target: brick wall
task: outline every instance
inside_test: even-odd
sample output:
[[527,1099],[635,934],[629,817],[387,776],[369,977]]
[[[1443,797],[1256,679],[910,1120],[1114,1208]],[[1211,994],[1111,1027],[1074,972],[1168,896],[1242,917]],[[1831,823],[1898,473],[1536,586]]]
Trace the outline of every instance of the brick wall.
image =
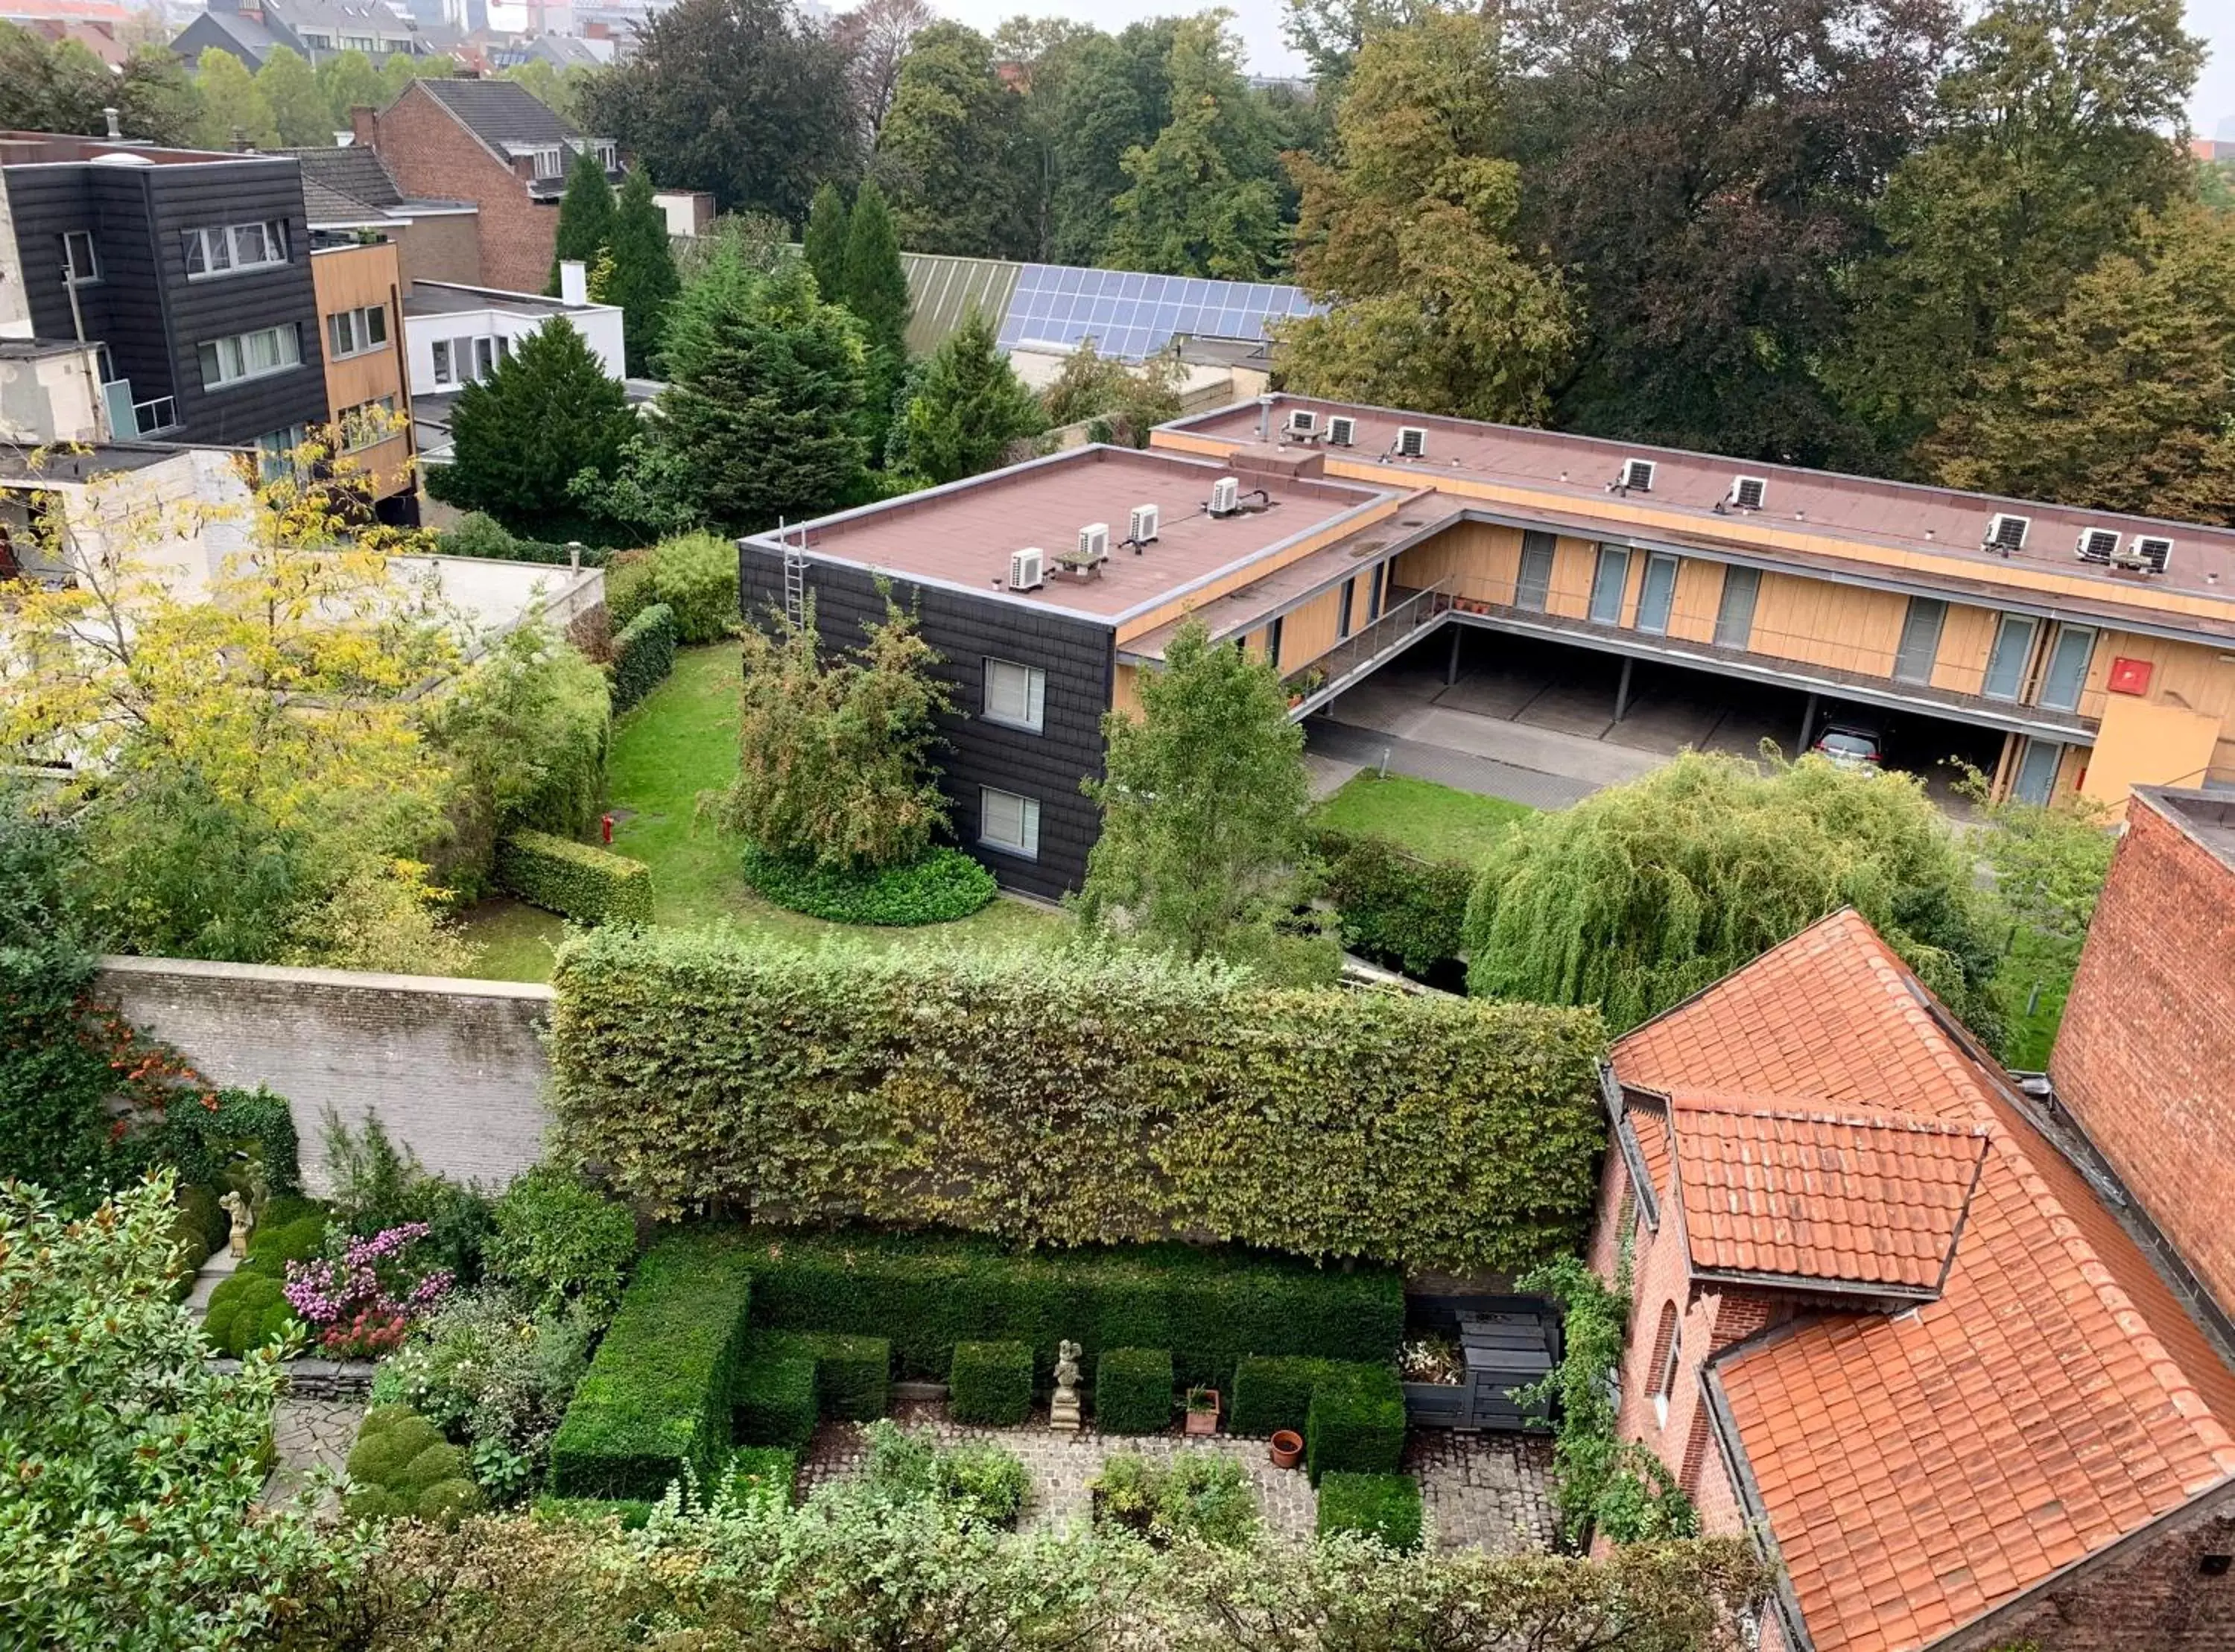
[[2138,793],[2089,932],[2049,1065],[2059,1098],[2223,1309],[2235,1308],[2235,871],[2162,813],[2167,805]]
[[541,1100],[548,1068],[540,1035],[554,994],[545,986],[177,960],[105,958],[96,990],[136,1025],[180,1049],[208,1078],[227,1087],[265,1086],[287,1099],[299,1137],[305,1180],[313,1192],[324,1191],[324,1114],[329,1107],[352,1126],[376,1111],[393,1139],[412,1148],[429,1168],[455,1178],[499,1185],[537,1160],[549,1118]]
[[[1949,1652],[1982,1652],[2033,1641],[2046,1652],[2227,1652],[2235,1648],[2235,1488],[2226,1488],[2173,1515],[2145,1534],[2074,1569],[2061,1582],[2050,1584],[1938,1644]],[[2205,1570],[2209,1557],[2232,1569],[2209,1575]]]
[[370,141],[408,197],[473,202],[477,206],[480,284],[507,291],[541,292],[554,255],[558,206],[537,205],[513,166],[475,138],[434,97],[415,84],[383,111],[353,111],[356,127]]
[[[418,280],[455,283],[468,285],[483,285],[478,211],[418,215],[394,232],[404,285]],[[543,277],[539,277],[533,291],[541,291]]]

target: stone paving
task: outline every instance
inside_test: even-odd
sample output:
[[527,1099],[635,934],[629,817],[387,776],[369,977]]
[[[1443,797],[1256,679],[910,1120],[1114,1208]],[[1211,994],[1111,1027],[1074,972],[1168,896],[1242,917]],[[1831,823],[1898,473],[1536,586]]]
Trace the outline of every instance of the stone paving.
[[363,1401],[300,1398],[285,1394],[276,1404],[273,1420],[274,1466],[260,1498],[267,1505],[288,1499],[301,1487],[313,1467],[326,1467],[338,1475],[344,1465],[366,1407]]
[[[928,1429],[941,1444],[993,1444],[1021,1459],[1032,1476],[1032,1489],[1021,1525],[1025,1529],[1061,1529],[1091,1513],[1090,1484],[1108,1456],[1129,1451],[1166,1461],[1184,1449],[1205,1449],[1234,1457],[1244,1469],[1267,1531],[1289,1538],[1308,1538],[1316,1528],[1316,1495],[1302,1471],[1275,1469],[1265,1441],[1222,1434],[1211,1437],[1104,1435],[1089,1427],[1075,1434],[1058,1434],[1046,1428],[1045,1411],[1015,1429],[969,1427],[949,1421],[943,1401],[896,1403],[893,1419],[905,1427]],[[1439,1547],[1476,1546],[1504,1552],[1548,1545],[1552,1530],[1548,1446],[1543,1440],[1511,1436],[1415,1429],[1409,1437],[1405,1468],[1419,1477],[1431,1530]],[[801,1467],[800,1494],[858,1472],[866,1456],[866,1433],[861,1425],[828,1421],[819,1427]]]

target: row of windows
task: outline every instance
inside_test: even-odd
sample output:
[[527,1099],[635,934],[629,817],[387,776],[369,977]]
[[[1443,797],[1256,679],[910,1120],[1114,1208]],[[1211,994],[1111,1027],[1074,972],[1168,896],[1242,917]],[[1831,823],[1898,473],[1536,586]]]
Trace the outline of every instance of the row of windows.
[[287,225],[281,219],[187,230],[182,232],[187,275],[191,281],[279,266],[289,262]]
[[[1044,729],[1046,675],[1044,669],[987,656],[983,661],[980,715],[987,722],[1038,735]],[[1038,859],[1040,806],[1037,799],[993,787],[981,787],[979,841],[986,846],[1028,859]]]
[[434,382],[442,385],[462,385],[488,377],[498,362],[510,358],[510,339],[503,335],[436,339],[432,345]]
[[197,351],[204,389],[211,389],[285,371],[301,363],[301,342],[298,323],[290,323],[201,343]]
[[338,417],[340,447],[344,452],[353,453],[381,443],[400,433],[402,425],[394,395],[383,395],[344,409]]
[[389,337],[386,307],[383,304],[332,313],[327,318],[330,359],[341,359],[380,349],[385,345]]

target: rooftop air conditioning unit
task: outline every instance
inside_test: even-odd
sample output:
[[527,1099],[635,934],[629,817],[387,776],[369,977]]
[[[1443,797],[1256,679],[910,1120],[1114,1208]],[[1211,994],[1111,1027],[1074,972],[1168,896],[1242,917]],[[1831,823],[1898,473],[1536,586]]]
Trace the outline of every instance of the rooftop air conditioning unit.
[[1766,479],[1741,475],[1734,479],[1727,502],[1740,511],[1758,511],[1762,508],[1766,494]]
[[1317,434],[1318,420],[1316,411],[1299,408],[1290,411],[1286,421],[1286,433],[1291,436],[1311,437]]
[[1131,507],[1129,522],[1129,541],[1137,547],[1156,541],[1159,537],[1160,511],[1157,504],[1148,503]]
[[1208,511],[1214,517],[1232,516],[1239,511],[1240,490],[1238,480],[1231,476],[1222,476],[1214,482]]
[[1635,458],[1625,460],[1616,486],[1623,490],[1650,491],[1656,469],[1655,461]]
[[1983,547],[1998,551],[2006,555],[2023,548],[2029,526],[2029,519],[2005,513],[1997,513],[1990,517]]
[[1091,523],[1083,526],[1078,532],[1077,544],[1078,558],[1080,562],[1089,564],[1106,558],[1108,553],[1110,532],[1108,523]]
[[2078,537],[2076,552],[2081,559],[2097,564],[2108,564],[2114,560],[2120,546],[2121,537],[2117,532],[2100,528],[2083,530]]
[[2170,538],[2137,536],[2126,548],[2114,554],[2109,559],[2114,566],[2161,575],[2166,570],[2173,546]]
[[1355,419],[1347,415],[1334,415],[1330,418],[1327,440],[1332,445],[1348,447],[1353,445],[1355,435]]
[[1406,426],[1399,428],[1395,449],[1397,456],[1406,459],[1416,459],[1425,457],[1427,433],[1425,428]]
[[1028,547],[1012,552],[1008,586],[1013,591],[1041,589],[1045,582],[1045,552],[1040,547]]

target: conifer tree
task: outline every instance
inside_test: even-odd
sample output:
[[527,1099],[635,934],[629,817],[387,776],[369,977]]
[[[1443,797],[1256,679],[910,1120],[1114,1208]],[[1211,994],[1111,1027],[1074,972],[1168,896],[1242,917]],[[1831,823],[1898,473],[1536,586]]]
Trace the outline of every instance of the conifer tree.
[[1047,424],[1039,400],[1021,382],[997,344],[993,323],[973,305],[960,326],[925,362],[901,415],[895,444],[898,467],[934,485],[954,480],[997,467],[1013,441],[1039,434]]
[[602,163],[594,150],[587,148],[574,160],[560,206],[555,239],[554,263],[547,284],[547,294],[559,292],[559,264],[579,260],[587,267],[595,264],[600,250],[607,245],[613,232],[616,203]]
[[826,181],[816,191],[803,238],[804,258],[826,302],[842,301],[845,291],[844,278],[850,219],[844,197],[836,184]]
[[909,311],[909,295],[894,222],[882,192],[872,179],[861,185],[849,220],[842,289],[825,297],[845,304],[866,325],[872,345],[905,357],[904,335]]
[[623,308],[627,372],[635,377],[650,374],[669,307],[680,287],[664,213],[657,204],[650,176],[640,168],[629,175],[621,189],[608,243],[612,267],[606,281],[606,300]]

